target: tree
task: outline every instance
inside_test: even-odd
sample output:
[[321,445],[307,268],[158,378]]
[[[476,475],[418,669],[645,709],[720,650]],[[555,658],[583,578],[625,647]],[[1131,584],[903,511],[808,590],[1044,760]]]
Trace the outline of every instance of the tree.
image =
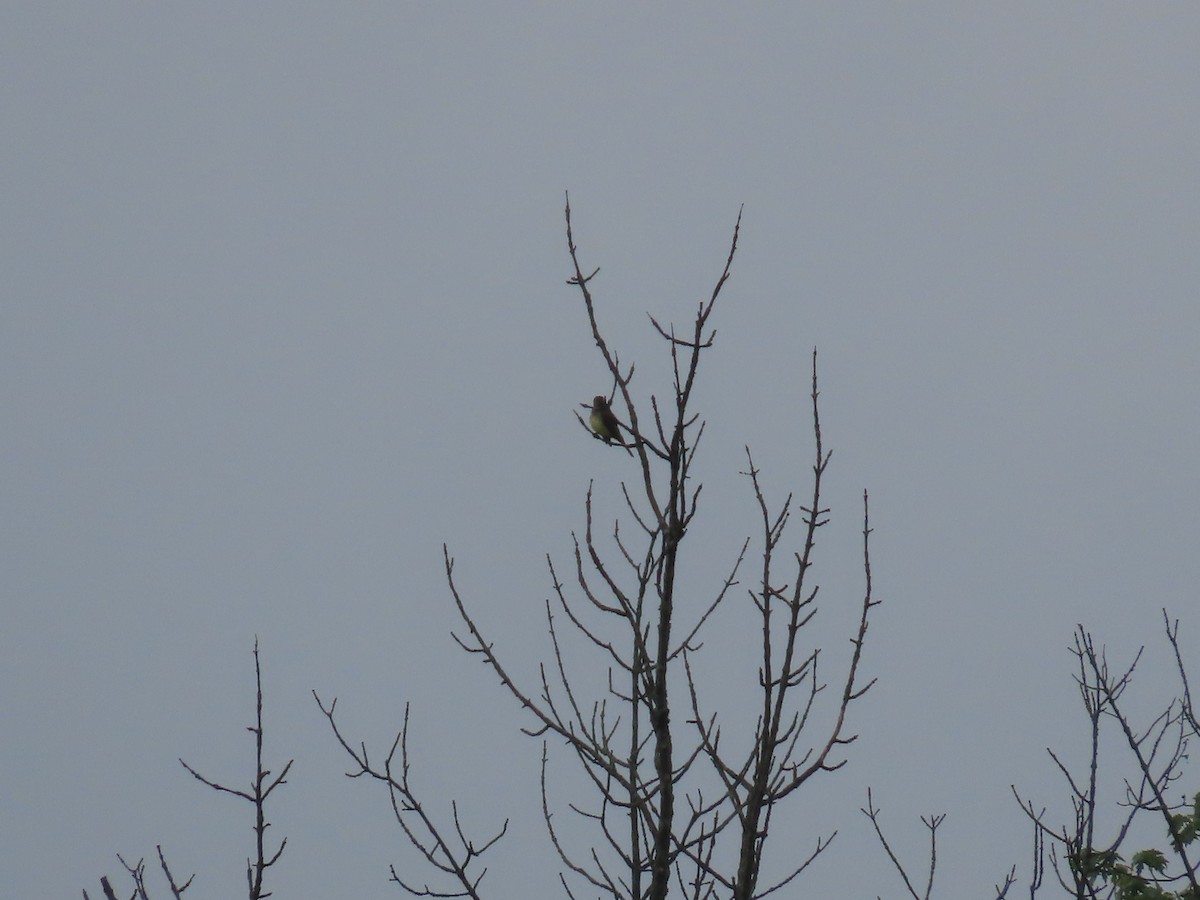
[[[862,682],[860,666],[871,611],[878,603],[871,591],[867,494],[863,492],[863,590],[858,621],[830,701],[823,710],[822,650],[809,641],[809,626],[818,610],[818,588],[810,577],[819,529],[829,521],[821,486],[830,458],[821,434],[815,349],[809,390],[815,448],[807,506],[798,506],[802,531],[790,553],[785,542],[794,511],[791,494],[775,507],[767,500],[749,447],[745,472],[759,509],[756,574],[747,593],[762,631],[757,696],[745,700],[759,709],[751,734],[734,735],[705,703],[695,668],[703,657],[701,633],[717,608],[729,600],[753,543],[749,537],[699,615],[682,622],[679,611],[680,553],[700,504],[702,487],[691,474],[705,424],[692,405],[702,357],[716,345],[711,321],[737,252],[740,212],[723,270],[684,333],[649,318],[670,354],[674,379],[666,400],[634,390],[635,365],[626,367],[604,336],[592,287],[598,268],[586,275],[575,241],[569,199],[565,214],[572,287],[578,290],[586,320],[611,384],[610,393],[582,406],[615,415],[617,428],[606,418],[594,432],[577,412],[581,427],[602,440],[619,443],[633,456],[634,478],[621,484],[627,527],[619,520],[602,540],[590,484],[586,496],[583,535],[573,534],[575,589],[569,589],[553,559],[547,559],[552,595],[545,610],[551,657],[533,688],[518,683],[474,617],[454,573],[454,559],[443,547],[446,578],[465,631],[454,636],[465,652],[482,657],[526,716],[525,733],[541,739],[543,819],[564,871],[559,874],[568,897],[579,883],[612,898],[660,900],[676,889],[693,898],[757,898],[793,881],[828,845],[832,833],[770,884],[760,883],[772,820],[783,803],[813,779],[846,764],[845,749],[855,740],[848,714],[874,681]],[[399,826],[424,859],[447,880],[437,888],[392,876],[413,895],[481,897],[482,854],[504,835],[504,826],[479,843],[465,835],[454,803],[451,824],[440,823],[418,798],[408,774],[408,716],[381,767],[341,734],[330,703],[317,699],[339,741],[355,761],[354,777],[370,777],[387,786]],[[594,799],[570,808],[594,830],[590,846],[575,850],[556,824],[545,777],[551,737],[567,747]],[[583,686],[576,647],[588,647],[607,669],[603,684]]]
[[[1129,666],[1119,673],[1109,668],[1106,651],[1081,624],[1077,627],[1072,651],[1077,660],[1076,682],[1089,725],[1091,750],[1083,772],[1073,771],[1056,751],[1046,750],[1068,784],[1072,814],[1070,823],[1059,826],[1048,825],[1044,808],[1039,811],[1013,787],[1013,794],[1033,823],[1035,831],[1035,889],[1040,885],[1044,844],[1049,840],[1051,867],[1060,885],[1074,898],[1115,897],[1119,900],[1200,900],[1199,854],[1192,846],[1200,829],[1200,793],[1174,800],[1172,794],[1183,775],[1190,741],[1200,734],[1178,638],[1179,621],[1172,621],[1163,609],[1164,627],[1175,661],[1181,688],[1144,727],[1137,727],[1123,700],[1145,648],[1139,648]],[[1108,837],[1101,836],[1104,809],[1101,770],[1102,731],[1105,724],[1113,724],[1133,763],[1135,775],[1122,777],[1123,791],[1115,805],[1122,811]],[[1129,843],[1132,827],[1146,816],[1161,819],[1171,850],[1150,849],[1134,852],[1127,863],[1121,851]]]
[[[1050,865],[1061,890],[1077,900],[1108,897],[1117,900],[1199,900],[1196,841],[1200,830],[1200,793],[1174,800],[1170,792],[1183,777],[1189,744],[1200,732],[1178,636],[1179,625],[1163,610],[1164,629],[1173,653],[1180,689],[1143,728],[1137,728],[1123,698],[1145,649],[1140,647],[1129,666],[1118,674],[1109,668],[1106,651],[1082,625],[1077,626],[1072,650],[1078,670],[1075,679],[1088,724],[1090,750],[1082,772],[1069,766],[1061,754],[1047,747],[1048,754],[1068,783],[1071,822],[1057,826],[1048,823],[1046,807],[1039,810],[1012,785],[1012,792],[1033,825],[1033,858],[1029,881],[1030,898],[1035,898],[1043,888],[1048,841]],[[928,900],[932,895],[937,862],[937,831],[945,819],[944,813],[920,818],[931,837],[925,889],[919,894],[905,865],[898,859],[884,833],[870,790],[863,813],[870,819],[880,843],[913,900]],[[1122,794],[1115,801],[1107,800],[1101,761],[1105,725],[1113,725],[1134,764],[1134,776],[1121,776]],[[1125,847],[1131,842],[1134,825],[1148,817],[1160,819],[1169,841],[1169,851],[1152,848],[1133,852],[1126,862]],[[1016,866],[995,889],[997,900],[1004,898],[1016,881]],[[1101,836],[1114,805],[1119,810],[1106,838]]]

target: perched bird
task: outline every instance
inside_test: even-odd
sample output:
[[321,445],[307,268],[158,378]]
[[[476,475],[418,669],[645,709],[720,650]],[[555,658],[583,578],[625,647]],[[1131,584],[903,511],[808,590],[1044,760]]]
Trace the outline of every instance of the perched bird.
[[[589,419],[589,423],[593,431],[609,444],[616,442],[624,446],[620,426],[605,397],[597,394],[594,399]],[[632,453],[626,445],[626,451]]]

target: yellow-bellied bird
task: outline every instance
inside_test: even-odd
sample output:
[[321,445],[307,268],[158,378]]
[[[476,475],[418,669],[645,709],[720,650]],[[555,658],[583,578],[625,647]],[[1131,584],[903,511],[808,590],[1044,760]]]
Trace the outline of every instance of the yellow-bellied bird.
[[597,394],[594,398],[589,420],[590,425],[594,432],[610,444],[615,441],[624,447],[620,426],[605,397]]

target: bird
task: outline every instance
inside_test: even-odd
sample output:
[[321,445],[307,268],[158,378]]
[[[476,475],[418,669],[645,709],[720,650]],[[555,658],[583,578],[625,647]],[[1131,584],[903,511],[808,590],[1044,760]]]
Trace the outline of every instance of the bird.
[[589,423],[593,431],[609,445],[615,441],[630,452],[628,447],[624,445],[618,420],[612,411],[606,398],[602,394],[594,397],[589,419]]

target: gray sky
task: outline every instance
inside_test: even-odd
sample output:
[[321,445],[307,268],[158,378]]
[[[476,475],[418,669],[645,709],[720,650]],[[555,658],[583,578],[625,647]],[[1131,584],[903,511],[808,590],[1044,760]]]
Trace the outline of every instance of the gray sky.
[[[411,699],[416,776],[436,806],[457,795],[483,826],[513,816],[512,835],[493,860],[493,896],[554,896],[556,873],[533,794],[539,746],[514,733],[522,720],[488,672],[455,649],[439,545],[451,544],[461,588],[498,644],[526,676],[548,649],[539,611],[549,588],[545,553],[565,565],[591,477],[611,514],[629,458],[585,437],[572,410],[608,385],[569,276],[561,209],[569,188],[584,265],[603,267],[594,289],[608,339],[638,366],[639,397],[669,392],[663,351],[644,315],[684,324],[721,270],[739,204],[746,204],[741,242],[697,400],[708,423],[702,463],[708,516],[692,552],[703,576],[716,578],[756,523],[741,447],[749,442],[776,498],[806,487],[811,448],[805,415],[809,352],[819,347],[833,520],[819,545],[825,643],[834,663],[861,590],[859,495],[871,489],[877,610],[864,666],[881,683],[858,709],[851,765],[797,802],[773,849],[783,855],[839,828],[835,850],[804,882],[805,893],[899,894],[859,810],[870,784],[903,853],[924,852],[917,815],[942,811],[940,896],[984,896],[1014,861],[1026,872],[1030,832],[1008,790],[1013,782],[1065,817],[1065,793],[1043,748],[1082,755],[1084,735],[1066,646],[1082,621],[1123,661],[1145,642],[1161,656],[1160,607],[1181,615],[1193,659],[1200,658],[1199,422],[1200,12],[1193,4],[589,5],[8,4],[0,14],[0,229],[0,487],[4,626],[0,635],[0,880],[11,897],[73,896],[161,842],[198,897],[238,896],[251,839],[249,810],[192,782],[178,756],[222,782],[249,783],[253,634],[262,639],[270,758],[297,763],[270,816],[290,845],[271,882],[278,896],[396,896],[386,865],[412,863],[379,791],[353,781],[308,692],[338,697],[347,733],[384,749]],[[1171,691],[1150,661],[1138,688],[1149,709]],[[737,681],[728,649],[710,657],[716,677]]]

